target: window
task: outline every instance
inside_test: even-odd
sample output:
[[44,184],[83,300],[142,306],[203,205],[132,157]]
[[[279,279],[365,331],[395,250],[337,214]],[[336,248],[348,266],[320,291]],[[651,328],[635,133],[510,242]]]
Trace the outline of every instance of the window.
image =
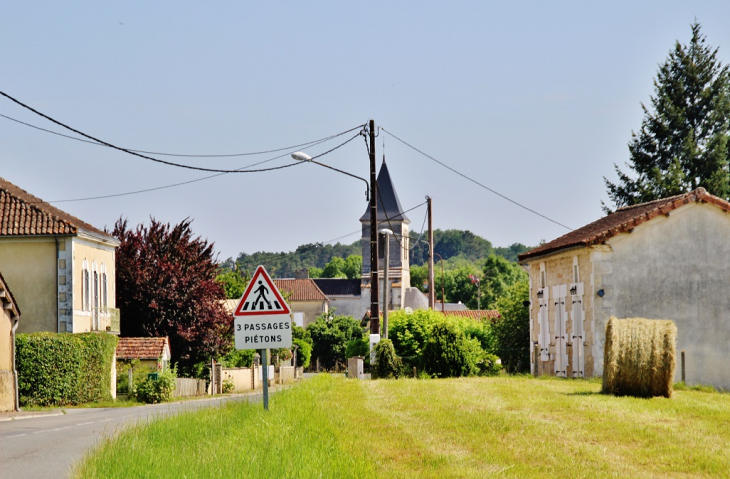
[[577,256],[573,258],[573,283],[579,283],[580,281],[579,273],[578,260]]
[[88,268],[83,270],[82,289],[82,309],[85,311],[90,311],[90,280]]

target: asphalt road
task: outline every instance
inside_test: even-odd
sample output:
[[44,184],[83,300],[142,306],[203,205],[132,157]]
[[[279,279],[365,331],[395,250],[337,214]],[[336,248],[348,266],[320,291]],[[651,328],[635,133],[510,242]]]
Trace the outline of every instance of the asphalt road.
[[67,409],[64,414],[53,416],[46,416],[0,422],[0,479],[56,479],[68,477],[73,464],[83,457],[84,453],[105,435],[113,433],[123,425],[185,411],[218,406],[223,402],[236,401],[261,401],[261,394],[254,394],[230,396],[222,398],[195,400],[183,402],[125,408]]

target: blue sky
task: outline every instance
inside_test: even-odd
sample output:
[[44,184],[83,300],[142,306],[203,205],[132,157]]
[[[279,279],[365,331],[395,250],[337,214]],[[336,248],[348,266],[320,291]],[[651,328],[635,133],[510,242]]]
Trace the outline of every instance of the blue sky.
[[[565,225],[577,228],[602,216],[600,201],[607,200],[602,176],[614,179],[613,164],[627,161],[630,133],[641,126],[641,102],[648,103],[656,70],[676,41],[688,42],[695,17],[724,64],[730,62],[730,2],[369,2],[129,2],[5,2],[0,8],[0,37],[3,46],[0,90],[69,125],[114,144],[134,149],[191,154],[221,154],[266,150],[305,142],[350,129],[372,118],[384,128],[469,177]],[[301,244],[325,241],[356,231],[367,206],[361,182],[311,164],[264,173],[227,175],[174,188],[102,200],[57,203],[59,207],[99,227],[110,226],[122,215],[135,225],[152,217],[174,223],[191,216],[195,232],[215,242],[221,258],[259,251],[289,251]],[[207,174],[157,164],[119,152],[54,136],[0,118],[0,176],[48,201],[121,193],[202,178]],[[449,171],[382,133],[377,142],[378,163],[383,151],[404,208],[434,198],[434,227],[468,229],[501,246],[555,239],[567,230],[508,202]],[[319,160],[365,178],[369,173],[364,141],[358,139]],[[276,155],[219,159],[176,159],[187,164],[232,170]],[[2,98],[0,113],[56,132],[64,130]],[[409,213],[412,229],[420,231],[426,210],[422,207]],[[332,142],[305,150],[312,156],[338,144]],[[274,167],[291,162],[285,158],[266,164]],[[349,244],[357,234],[342,239]]]

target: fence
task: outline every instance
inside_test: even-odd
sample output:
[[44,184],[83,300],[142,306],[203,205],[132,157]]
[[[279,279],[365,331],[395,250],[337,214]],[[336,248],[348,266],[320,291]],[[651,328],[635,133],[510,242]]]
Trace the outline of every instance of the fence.
[[176,378],[176,388],[172,397],[206,396],[206,381],[203,379],[181,378]]

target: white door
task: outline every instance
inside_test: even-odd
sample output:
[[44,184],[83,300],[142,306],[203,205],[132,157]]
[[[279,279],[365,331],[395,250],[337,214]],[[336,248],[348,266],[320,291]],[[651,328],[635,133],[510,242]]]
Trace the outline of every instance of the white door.
[[567,313],[565,303],[566,301],[567,285],[558,285],[553,287],[553,293],[555,310],[555,337],[556,353],[554,367],[555,375],[561,377],[567,377],[568,362],[567,349]]

